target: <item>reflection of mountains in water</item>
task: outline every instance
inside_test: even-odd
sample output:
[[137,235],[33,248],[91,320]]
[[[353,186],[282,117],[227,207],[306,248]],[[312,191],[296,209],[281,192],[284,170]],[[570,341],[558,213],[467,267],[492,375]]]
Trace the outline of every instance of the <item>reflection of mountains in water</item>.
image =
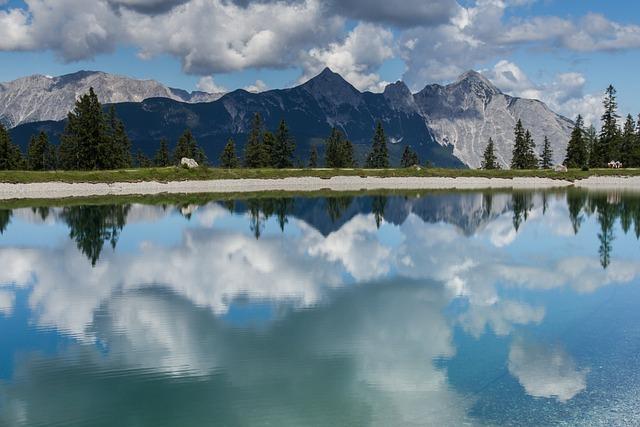
[[[511,210],[512,195],[508,193],[442,193],[438,194],[415,195],[417,197],[397,196],[373,196],[322,198],[296,198],[286,214],[301,220],[313,227],[325,236],[339,229],[357,215],[377,214],[387,222],[396,225],[403,224],[411,213],[430,223],[444,222],[459,227],[465,235],[471,235],[498,216]],[[235,205],[235,213],[245,213],[249,210],[247,201],[238,201]],[[255,201],[260,206],[260,200]]]

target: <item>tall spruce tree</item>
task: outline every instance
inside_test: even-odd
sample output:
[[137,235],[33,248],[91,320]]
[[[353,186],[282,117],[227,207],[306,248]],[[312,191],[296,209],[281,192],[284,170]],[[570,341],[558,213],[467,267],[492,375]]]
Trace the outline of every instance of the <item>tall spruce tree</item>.
[[343,133],[338,128],[333,128],[331,133],[325,142],[326,149],[325,150],[325,162],[327,167],[332,168],[338,168],[353,167],[353,148],[350,141],[346,140]]
[[236,150],[235,141],[231,138],[230,138],[224,148],[220,156],[220,164],[222,168],[232,169],[240,167],[240,160],[236,154]]
[[620,154],[619,158],[624,167],[636,167],[636,154],[638,143],[638,136],[636,133],[635,119],[629,114],[626,119],[623,129],[620,141]]
[[179,164],[182,158],[189,158],[193,159],[195,156],[195,149],[197,148],[197,144],[194,138],[190,129],[186,129],[183,133],[179,138],[173,153],[173,164]]
[[[244,158],[245,166],[249,168],[258,168],[270,166],[271,161],[271,148],[273,140],[273,134],[264,132],[264,127],[262,119],[259,113],[256,113],[253,118],[251,127],[245,147],[245,154]],[[265,144],[265,138],[266,137],[267,141]]]
[[526,160],[525,169],[537,169],[539,166],[539,160],[536,153],[535,149],[536,145],[531,134],[529,130],[526,130],[525,135],[525,139],[527,148],[526,155]]
[[589,167],[595,167],[598,165],[594,165],[596,159],[592,159],[592,154],[596,149],[598,142],[598,134],[595,126],[591,125],[585,130],[584,137],[587,154],[587,160]]
[[290,135],[288,128],[284,119],[280,123],[275,135],[274,143],[271,155],[271,166],[278,168],[288,168],[293,166],[292,159],[295,149],[295,143]]
[[527,161],[528,144],[525,138],[525,130],[522,124],[521,120],[518,120],[514,129],[514,146],[512,155],[511,168],[514,169],[526,169]]
[[30,170],[42,171],[55,169],[55,148],[49,141],[47,134],[41,131],[37,136],[32,136],[31,140],[30,140],[27,152],[27,168]]
[[170,153],[169,151],[168,142],[165,138],[161,138],[160,145],[154,156],[154,165],[158,167],[166,167],[171,165]]
[[18,146],[14,144],[7,129],[0,122],[0,170],[16,170],[24,167],[24,163],[21,151]]
[[376,127],[372,143],[372,149],[367,157],[366,164],[366,168],[389,168],[389,163],[387,145],[387,139],[381,122],[378,120]]
[[68,115],[68,120],[61,138],[59,149],[59,162],[62,169],[91,170],[102,168],[109,160],[104,157],[109,155],[108,151],[105,146],[110,144],[106,121],[100,104],[94,91],[91,87],[89,92],[83,95],[77,100],[74,108]]
[[584,128],[583,130],[584,122],[582,116],[578,115],[569,141],[567,147],[565,159],[563,163],[567,168],[581,168],[588,164],[588,155],[587,144],[584,135]]
[[410,147],[406,145],[401,158],[401,167],[406,168],[420,164],[419,163],[418,154]]
[[543,169],[551,169],[553,166],[553,151],[549,140],[546,135],[544,138],[543,150],[541,154],[540,163],[540,167]]
[[604,112],[601,118],[602,126],[599,137],[598,142],[595,146],[591,154],[592,160],[592,164],[597,167],[606,167],[607,163],[612,160],[617,160],[619,156],[619,148],[620,130],[617,121],[619,117],[617,111],[616,90],[611,84],[606,90],[603,102]]
[[318,166],[318,156],[317,147],[313,144],[310,150],[308,166],[310,168],[317,168]]
[[488,170],[500,169],[500,165],[497,158],[495,154],[495,147],[494,142],[490,136],[487,146],[484,151],[483,155],[483,159],[481,164],[481,168]]
[[107,129],[108,135],[107,140],[102,146],[102,151],[100,154],[100,168],[105,169],[118,169],[130,167],[132,162],[131,149],[131,143],[128,137],[123,123],[116,115],[115,107],[111,106],[108,113],[107,122],[108,127]]

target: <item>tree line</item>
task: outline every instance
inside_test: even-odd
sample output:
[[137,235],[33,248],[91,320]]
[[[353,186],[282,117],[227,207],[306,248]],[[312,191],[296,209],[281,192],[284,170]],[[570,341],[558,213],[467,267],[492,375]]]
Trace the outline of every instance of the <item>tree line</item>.
[[[604,112],[601,118],[601,128],[599,133],[593,125],[587,128],[581,115],[577,116],[567,147],[563,164],[568,168],[602,168],[607,167],[610,161],[620,161],[624,167],[640,167],[640,114],[636,122],[632,114],[627,115],[623,125],[619,125],[618,107],[615,88],[611,85],[606,89],[603,101]],[[543,149],[539,157],[535,149],[536,145],[529,130],[524,128],[521,119],[517,121],[514,131],[514,144],[511,165],[511,169],[550,169],[553,165],[553,153],[548,138],[544,138]],[[490,137],[483,153],[481,168],[486,169],[500,169],[500,164],[495,152],[495,144]]]

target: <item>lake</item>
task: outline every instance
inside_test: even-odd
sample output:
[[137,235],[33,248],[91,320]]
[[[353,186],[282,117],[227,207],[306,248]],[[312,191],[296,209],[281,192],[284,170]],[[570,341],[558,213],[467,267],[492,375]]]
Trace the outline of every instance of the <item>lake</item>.
[[203,195],[133,198],[83,202],[15,202],[0,209],[0,425],[219,426],[640,425],[640,194],[564,190],[547,192],[421,192],[381,195],[314,197],[257,196],[242,200]]

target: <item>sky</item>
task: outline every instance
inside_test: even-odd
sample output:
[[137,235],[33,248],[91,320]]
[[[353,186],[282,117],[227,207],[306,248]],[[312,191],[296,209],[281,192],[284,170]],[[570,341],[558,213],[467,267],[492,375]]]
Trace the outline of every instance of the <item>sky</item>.
[[570,118],[582,113],[589,122],[597,124],[603,90],[611,83],[617,88],[621,114],[640,114],[640,79],[635,77],[640,66],[640,2],[614,0],[402,0],[169,0],[0,0],[0,81],[8,81],[30,74],[60,75],[82,69],[99,70],[144,79],[154,79],[176,88],[221,92],[242,88],[254,91],[295,86],[318,73],[327,66],[361,90],[382,91],[387,83],[402,80],[415,92],[427,84],[451,82],[468,69],[479,70],[507,94],[539,99]]

